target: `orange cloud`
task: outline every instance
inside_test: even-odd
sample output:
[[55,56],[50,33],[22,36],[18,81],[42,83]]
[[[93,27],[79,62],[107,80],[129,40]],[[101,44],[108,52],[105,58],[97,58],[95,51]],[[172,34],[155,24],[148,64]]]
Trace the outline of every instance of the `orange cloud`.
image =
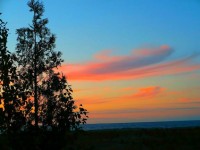
[[162,88],[158,86],[150,86],[152,87],[147,87],[139,89],[139,91],[132,96],[135,97],[150,97],[155,96],[159,94],[164,91],[164,88]]
[[59,68],[70,80],[109,80],[122,80],[140,78],[148,77],[152,76],[171,75],[200,70],[200,64],[192,64],[191,62],[196,55],[193,55],[183,59],[167,62],[162,62],[169,56],[174,52],[169,46],[163,46],[153,49],[142,49],[134,51],[130,54],[126,56],[110,56],[110,51],[104,51],[99,54],[95,55],[96,60],[90,62],[78,64],[67,64]]
[[[134,94],[126,94],[110,96],[98,95],[100,96],[92,95],[92,96],[90,95],[89,97],[87,96],[83,98],[78,98],[79,103],[89,104],[91,105],[95,104],[100,104],[105,103],[113,105],[113,102],[121,103],[122,101],[131,104],[137,102],[132,100],[137,100],[137,101],[141,99],[142,98],[148,99],[149,102],[149,99],[147,98],[154,98],[162,93],[163,93],[167,90],[165,88],[158,86],[150,86],[148,87],[139,88]],[[123,88],[126,90],[122,92],[124,92],[132,90],[136,90],[132,88]],[[104,109],[105,109],[105,104],[104,107],[103,105]],[[120,88],[120,92],[122,91]],[[97,106],[100,107],[99,105]]]
[[183,97],[184,98],[179,98],[178,101],[182,103],[189,104],[200,104],[200,100],[199,102],[200,98],[200,97],[193,98]]
[[132,91],[136,88],[130,87],[124,87],[126,88],[122,88],[119,90],[125,92],[128,91]]
[[197,118],[198,117],[199,119],[200,107],[198,106],[190,106],[178,107],[160,106],[161,107],[144,108],[138,107],[136,108],[130,107],[126,109],[121,108],[117,108],[112,110],[108,109],[100,110],[94,110],[90,113],[90,117],[89,122],[99,122],[101,119],[107,122],[109,122],[118,121],[116,120],[118,117],[120,121],[118,122],[123,122],[142,121],[152,121],[152,117],[155,120],[178,120],[176,119],[184,120],[190,118],[188,119],[192,119],[191,117]]

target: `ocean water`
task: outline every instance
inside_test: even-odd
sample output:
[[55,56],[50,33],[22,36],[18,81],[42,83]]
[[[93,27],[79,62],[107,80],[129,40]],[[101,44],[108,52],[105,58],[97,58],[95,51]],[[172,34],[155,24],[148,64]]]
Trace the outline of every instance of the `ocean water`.
[[196,120],[194,121],[172,121],[154,122],[143,122],[125,123],[116,123],[94,124],[89,124],[83,125],[83,129],[86,130],[98,130],[115,129],[119,129],[136,128],[170,128],[187,127],[200,127],[200,120]]

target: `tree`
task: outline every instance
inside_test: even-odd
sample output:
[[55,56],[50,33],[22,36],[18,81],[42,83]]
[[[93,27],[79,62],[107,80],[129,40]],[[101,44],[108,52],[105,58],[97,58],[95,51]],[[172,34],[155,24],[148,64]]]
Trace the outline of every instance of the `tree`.
[[56,52],[53,50],[55,46],[55,35],[51,34],[50,30],[46,27],[47,23],[48,23],[48,19],[41,19],[44,11],[44,7],[43,4],[37,1],[33,0],[32,0],[28,2],[28,6],[30,7],[30,11],[34,13],[33,14],[32,25],[26,28],[22,28],[17,30],[18,38],[17,37],[18,43],[16,49],[16,53],[18,58],[18,62],[22,78],[26,79],[25,83],[27,84],[27,90],[32,92],[34,97],[34,117],[35,127],[38,127],[39,117],[39,112],[38,114],[40,99],[41,94],[39,91],[38,87],[45,79],[45,78],[41,76],[48,76],[49,72],[54,68],[61,64],[62,60],[60,57],[61,56],[61,52]]
[[21,85],[23,85],[23,90],[26,94],[25,99],[25,105],[24,105],[26,121],[30,124],[34,123],[34,124],[37,129],[39,123],[46,127],[48,125],[57,128],[65,128],[69,129],[72,128],[76,128],[81,123],[85,123],[87,116],[87,110],[81,107],[80,107],[79,111],[75,111],[79,108],[75,107],[74,101],[71,95],[72,90],[69,86],[65,77],[61,73],[55,72],[56,68],[64,61],[61,58],[61,52],[54,51],[55,45],[55,35],[50,33],[50,29],[45,26],[48,24],[48,19],[42,19],[44,8],[43,4],[38,1],[30,0],[28,3],[31,12],[33,12],[33,16],[32,23],[29,27],[17,29],[18,41],[16,48],[16,54],[18,65],[18,72],[20,80]]
[[61,52],[54,51],[55,45],[55,37],[46,26],[48,22],[48,19],[42,19],[44,8],[43,4],[38,1],[31,0],[27,3],[33,13],[33,18],[32,23],[29,27],[17,29],[17,40],[16,53],[14,54],[10,53],[7,49],[6,43],[7,45],[8,30],[6,27],[6,23],[0,19],[0,130],[9,132],[14,131],[18,131],[26,127],[29,129],[34,125],[38,130],[39,124],[45,129],[49,126],[58,131],[63,131],[75,129],[78,129],[81,123],[86,123],[88,111],[81,106],[77,107],[72,96],[73,91],[71,87],[68,83],[65,76],[60,72],[57,69],[63,61],[61,58]]
[[65,76],[60,74],[61,73],[56,73],[52,71],[51,76],[43,85],[47,85],[46,88],[42,88],[42,92],[41,92],[48,100],[46,105],[46,115],[44,114],[43,121],[45,122],[47,126],[51,126],[59,130],[60,131],[64,131],[74,129],[79,129],[79,125],[82,124],[80,123],[85,124],[88,117],[87,114],[87,110],[82,107],[82,105],[81,104],[78,108],[75,104],[75,100],[74,102],[72,95],[73,89],[72,91],[71,85],[68,84]]
[[12,130],[19,130],[22,125],[25,121],[25,119],[22,112],[21,107],[23,104],[23,99],[19,97],[21,96],[19,95],[23,95],[19,86],[16,81],[18,80],[18,78],[16,72],[16,67],[14,63],[15,62],[15,58],[7,49],[7,44],[8,30],[6,27],[6,23],[4,22],[0,19],[0,102],[1,106],[0,111],[0,128],[1,132],[4,131],[10,132]]

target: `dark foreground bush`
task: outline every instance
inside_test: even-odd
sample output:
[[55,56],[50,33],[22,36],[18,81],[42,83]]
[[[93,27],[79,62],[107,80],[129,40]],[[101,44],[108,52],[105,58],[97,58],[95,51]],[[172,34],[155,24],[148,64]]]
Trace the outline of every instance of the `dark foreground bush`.
[[70,143],[74,143],[75,139],[76,141],[77,132],[67,132],[63,133],[59,132],[37,131],[32,131],[32,132],[12,133],[13,134],[0,135],[0,150],[43,150],[59,150],[61,149]]
[[88,131],[83,131],[69,132],[63,133],[55,131],[56,132],[48,132],[44,131],[28,133],[28,132],[6,135],[0,135],[0,150],[46,150],[93,150],[155,150],[196,150],[200,149],[200,127],[195,128],[183,128],[161,129],[132,129],[110,130]]

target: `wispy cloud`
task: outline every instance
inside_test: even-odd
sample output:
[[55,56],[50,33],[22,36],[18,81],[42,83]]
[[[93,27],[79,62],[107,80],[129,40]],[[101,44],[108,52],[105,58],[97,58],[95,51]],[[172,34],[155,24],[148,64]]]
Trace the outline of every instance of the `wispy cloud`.
[[139,108],[131,108],[123,109],[109,110],[105,110],[95,111],[92,113],[99,114],[115,114],[130,113],[142,113],[157,112],[173,111],[180,110],[184,110],[182,111],[191,110],[200,110],[200,106],[196,106],[192,107],[182,107],[168,108],[164,107],[158,108],[147,108],[143,109]]
[[[98,97],[95,96],[91,97],[80,98],[79,101],[80,102],[82,103],[83,102],[86,104],[97,104],[104,103],[117,102],[121,102],[123,99],[123,103],[125,100],[126,102],[135,100],[146,99],[148,100],[148,98],[155,98],[161,94],[166,92],[166,88],[165,88],[158,86],[150,86],[146,87],[143,87],[138,89],[134,88],[127,88],[130,93],[130,90],[134,92],[131,94],[125,94],[118,96],[114,96],[106,97],[102,96]],[[122,91],[121,88],[120,91]],[[126,92],[126,87],[125,90]]]
[[127,92],[128,91],[132,91],[136,89],[132,87],[123,87],[125,88],[121,88],[119,91]]
[[152,87],[147,87],[139,89],[137,93],[136,93],[131,97],[140,97],[138,98],[147,97],[151,97],[156,96],[165,90],[164,88],[157,86],[150,86]]
[[182,73],[195,71],[196,70],[200,70],[200,64],[192,64],[190,63],[196,55],[189,56],[189,57],[178,60],[163,62],[165,60],[175,51],[167,45],[156,48],[149,48],[136,50],[132,51],[129,55],[121,56],[111,56],[111,51],[103,51],[95,55],[93,60],[86,63],[72,64],[66,64],[60,68],[66,75],[70,80],[118,80],[131,79],[147,77],[151,76],[170,75]]

